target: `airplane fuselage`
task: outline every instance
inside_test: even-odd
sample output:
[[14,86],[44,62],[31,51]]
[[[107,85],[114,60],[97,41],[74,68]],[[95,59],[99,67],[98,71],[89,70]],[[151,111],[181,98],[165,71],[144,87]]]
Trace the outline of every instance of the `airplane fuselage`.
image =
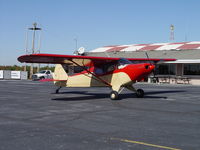
[[117,89],[122,86],[135,83],[135,82],[139,81],[147,76],[151,73],[154,68],[154,65],[148,63],[144,63],[142,64],[127,64],[127,65],[116,68],[113,69],[113,70],[106,72],[99,73],[95,72],[95,68],[93,67],[89,69],[89,72],[85,71],[83,71],[81,72],[68,77],[66,81],[59,81],[54,83],[58,86],[67,87],[96,87],[109,86]]

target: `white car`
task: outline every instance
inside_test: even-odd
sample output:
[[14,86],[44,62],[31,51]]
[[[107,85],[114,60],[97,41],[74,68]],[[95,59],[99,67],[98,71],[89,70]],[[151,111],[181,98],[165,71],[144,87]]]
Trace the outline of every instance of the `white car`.
[[41,70],[41,71],[32,75],[32,80],[36,80],[47,79],[51,79],[52,78],[52,74],[51,70]]

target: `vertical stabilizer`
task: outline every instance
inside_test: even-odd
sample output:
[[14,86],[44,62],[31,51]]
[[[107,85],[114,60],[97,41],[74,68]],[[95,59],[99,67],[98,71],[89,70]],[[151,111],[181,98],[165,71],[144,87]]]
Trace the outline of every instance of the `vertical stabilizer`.
[[55,70],[53,76],[54,80],[67,80],[68,78],[68,76],[65,70],[61,64],[57,64],[55,67]]

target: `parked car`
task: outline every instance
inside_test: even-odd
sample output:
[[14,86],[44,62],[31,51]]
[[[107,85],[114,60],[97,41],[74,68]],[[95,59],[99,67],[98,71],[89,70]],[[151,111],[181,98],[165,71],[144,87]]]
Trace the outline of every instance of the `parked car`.
[[52,78],[52,74],[51,70],[41,70],[41,71],[32,75],[32,80],[36,81],[35,80],[47,79],[51,79]]

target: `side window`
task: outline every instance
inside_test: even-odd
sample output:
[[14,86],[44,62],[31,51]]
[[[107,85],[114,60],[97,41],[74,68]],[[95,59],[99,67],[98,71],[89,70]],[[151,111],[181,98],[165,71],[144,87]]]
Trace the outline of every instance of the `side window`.
[[68,69],[69,67],[68,66],[63,64],[62,66],[64,69],[66,73],[68,73]]
[[89,69],[89,67],[85,66],[82,67],[78,66],[71,66],[63,65],[63,67],[66,73],[71,76],[71,75],[75,75],[73,74],[79,73],[85,70],[85,69]]
[[107,72],[111,72],[111,71],[115,70],[115,65],[112,65],[108,67]]
[[50,74],[50,71],[47,71],[46,74]]
[[105,64],[102,69],[103,69],[103,71],[104,73],[114,71],[116,67],[116,64]]
[[74,66],[74,73],[79,73],[85,70],[85,69],[89,69],[89,67],[83,66],[82,67],[78,66]]
[[94,74],[103,74],[103,70],[100,68],[95,68],[94,72],[96,73]]

